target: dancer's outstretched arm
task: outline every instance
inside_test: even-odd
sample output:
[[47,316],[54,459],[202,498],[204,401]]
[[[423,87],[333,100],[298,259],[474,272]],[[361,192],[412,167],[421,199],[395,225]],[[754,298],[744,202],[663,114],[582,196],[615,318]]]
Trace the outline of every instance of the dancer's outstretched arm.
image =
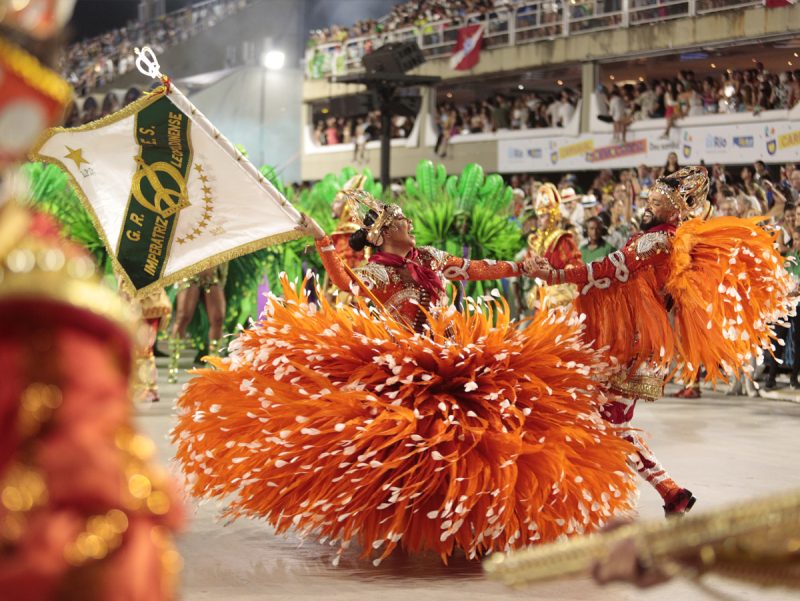
[[631,274],[641,269],[668,261],[671,244],[669,234],[659,233],[646,234],[622,250],[614,252],[600,261],[564,269],[555,269],[537,263],[530,275],[545,280],[549,285],[569,283],[577,284],[580,294],[587,294],[593,287],[608,288],[615,278],[621,282],[626,282]]

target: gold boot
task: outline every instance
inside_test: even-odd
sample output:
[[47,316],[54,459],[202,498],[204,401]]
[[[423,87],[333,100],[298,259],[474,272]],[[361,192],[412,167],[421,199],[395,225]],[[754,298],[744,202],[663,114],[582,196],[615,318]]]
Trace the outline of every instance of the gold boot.
[[184,341],[180,338],[168,338],[169,350],[169,358],[168,383],[172,384],[177,383],[177,378],[179,371],[179,362],[182,351],[184,347]]

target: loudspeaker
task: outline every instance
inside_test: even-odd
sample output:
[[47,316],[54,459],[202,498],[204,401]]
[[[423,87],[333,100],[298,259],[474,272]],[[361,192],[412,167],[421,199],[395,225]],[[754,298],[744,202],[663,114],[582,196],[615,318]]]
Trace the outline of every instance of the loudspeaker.
[[365,115],[376,108],[371,93],[363,93],[354,95],[334,97],[329,100],[329,107],[332,116],[348,118],[356,117]]
[[409,117],[416,117],[419,113],[422,103],[422,97],[418,95],[414,96],[399,96],[392,99],[388,104],[388,108],[392,114],[394,114]]
[[370,53],[363,56],[362,63],[368,73],[404,73],[424,63],[425,59],[416,41],[406,41],[408,42],[392,43],[386,44]]

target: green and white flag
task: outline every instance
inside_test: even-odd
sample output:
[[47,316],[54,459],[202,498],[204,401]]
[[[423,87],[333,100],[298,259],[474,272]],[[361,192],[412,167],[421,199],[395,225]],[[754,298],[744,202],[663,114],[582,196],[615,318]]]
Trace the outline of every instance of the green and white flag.
[[86,206],[115,264],[141,296],[154,287],[167,285],[234,258],[272,244],[300,237],[294,230],[300,215],[239,151],[234,148],[180,92],[168,84],[118,112],[94,122],[71,129],[57,128],[49,131],[33,152],[34,158],[59,165],[69,175],[77,193]]

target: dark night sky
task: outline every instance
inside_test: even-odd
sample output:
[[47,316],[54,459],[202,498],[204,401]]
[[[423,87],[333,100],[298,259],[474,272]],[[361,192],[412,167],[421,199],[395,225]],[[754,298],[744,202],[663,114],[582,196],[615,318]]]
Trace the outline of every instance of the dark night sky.
[[[77,0],[71,24],[71,39],[76,40],[97,35],[111,29],[123,26],[128,22],[137,18],[139,0]],[[328,26],[334,23],[349,25],[362,18],[376,18],[387,14],[393,5],[402,0],[296,0],[300,2],[306,2],[305,15],[309,29]],[[166,0],[167,13],[180,8],[197,2],[199,0]]]
[[137,18],[139,0],[78,0],[70,24],[71,38],[75,40],[94,36],[108,30],[123,26],[128,22]]

